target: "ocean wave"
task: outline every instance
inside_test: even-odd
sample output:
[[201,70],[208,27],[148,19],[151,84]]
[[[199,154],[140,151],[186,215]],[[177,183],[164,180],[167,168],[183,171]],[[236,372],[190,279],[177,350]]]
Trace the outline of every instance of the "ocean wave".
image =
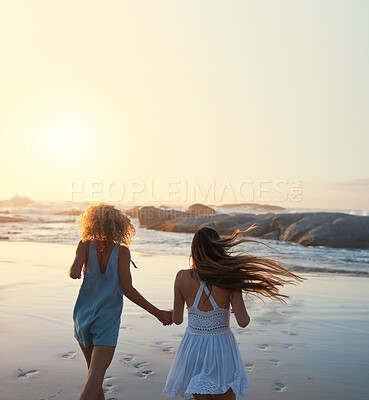
[[361,271],[355,270],[339,269],[327,268],[311,267],[295,266],[291,266],[288,268],[291,272],[308,273],[328,274],[332,274],[347,275],[361,277],[369,277],[369,271]]
[[[240,246],[240,250],[280,260],[292,270],[301,273],[349,275],[365,277],[369,277],[369,249],[353,249],[341,248],[337,249],[323,246],[305,246],[292,242],[284,242],[268,239],[258,239],[279,251],[273,251],[260,244],[247,244]],[[42,212],[36,211],[30,207],[19,207],[16,211],[17,215],[25,219],[21,222],[11,222],[0,224],[0,235],[3,240],[22,242],[37,242],[76,245],[80,239],[79,234],[75,227],[75,216],[55,215],[56,207],[45,207]],[[136,238],[131,247],[132,251],[149,254],[179,255],[189,257],[193,234],[182,232],[167,232],[151,230],[140,227],[137,219],[131,219],[137,230]],[[0,214],[4,216],[10,216],[15,210],[8,209],[10,214]],[[67,209],[66,204],[59,208],[60,211]]]

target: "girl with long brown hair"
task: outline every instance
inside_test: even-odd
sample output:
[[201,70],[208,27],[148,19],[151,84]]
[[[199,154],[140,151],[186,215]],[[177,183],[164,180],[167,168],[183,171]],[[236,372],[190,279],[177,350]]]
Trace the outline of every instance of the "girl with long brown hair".
[[250,391],[245,368],[234,336],[230,328],[230,306],[232,306],[239,327],[246,327],[250,321],[243,298],[242,293],[260,295],[283,302],[286,297],[278,291],[284,284],[300,282],[302,278],[290,272],[275,261],[243,252],[234,252],[234,247],[245,242],[258,242],[242,235],[254,228],[254,225],[245,231],[236,231],[230,236],[223,238],[214,229],[206,227],[199,228],[195,233],[191,248],[192,265],[190,269],[179,271],[175,279],[173,321],[177,325],[183,322],[184,305],[187,304],[188,314],[188,325],[171,367],[163,393],[169,397],[183,396],[188,397],[193,396],[195,400],[234,400],[238,396],[243,396]]

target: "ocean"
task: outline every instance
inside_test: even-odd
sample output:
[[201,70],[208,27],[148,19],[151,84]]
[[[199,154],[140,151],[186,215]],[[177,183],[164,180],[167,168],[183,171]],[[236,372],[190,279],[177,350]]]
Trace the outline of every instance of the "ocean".
[[[271,240],[260,240],[274,249],[255,243],[247,243],[240,245],[237,249],[255,254],[262,255],[275,259],[284,264],[287,268],[298,272],[324,274],[346,274],[358,276],[369,277],[369,249],[351,249],[308,246],[303,246],[296,243]],[[31,205],[0,207],[0,213],[9,212],[2,216],[20,216],[26,219],[21,222],[8,222],[0,224],[0,239],[12,241],[60,243],[65,244],[77,244],[79,240],[79,233],[76,229],[75,216],[61,215],[55,215],[59,212],[71,210],[71,203],[55,202],[35,202]],[[132,221],[136,228],[137,232],[134,240],[130,247],[132,251],[149,254],[164,254],[190,256],[190,247],[193,234],[186,233],[162,232],[140,227],[137,219],[133,218]],[[337,210],[286,209],[282,212],[333,211]],[[344,212],[359,215],[368,215],[365,211],[348,210]],[[245,212],[244,209],[232,208],[232,212]],[[218,213],[229,211],[224,209],[217,209]],[[123,209],[127,209],[131,206],[122,206]],[[83,210],[78,204],[75,208]],[[259,213],[264,211],[246,211]]]

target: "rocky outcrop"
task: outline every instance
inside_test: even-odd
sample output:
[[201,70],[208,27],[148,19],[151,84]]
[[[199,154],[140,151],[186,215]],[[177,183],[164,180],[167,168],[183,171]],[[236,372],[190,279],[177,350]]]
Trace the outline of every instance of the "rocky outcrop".
[[255,223],[256,228],[249,232],[248,236],[275,240],[295,242],[307,246],[324,246],[348,248],[369,248],[369,217],[363,216],[356,216],[343,213],[318,212],[314,213],[285,213],[277,214],[271,213],[258,215],[250,213],[200,215],[173,210],[164,210],[153,207],[142,207],[138,212],[139,223],[147,228],[165,231],[194,233],[199,226],[207,226],[215,228],[221,234],[231,234],[235,229],[245,230]]
[[0,206],[10,206],[14,207],[15,206],[26,206],[31,205],[35,202],[27,197],[22,197],[17,195],[12,198],[8,200],[4,200],[0,201]]
[[0,216],[0,223],[7,223],[18,222],[22,222],[26,220],[26,219],[22,217],[6,216]]
[[142,206],[136,206],[134,207],[124,211],[124,214],[130,217],[131,218],[138,218],[138,212],[141,207],[142,209]]
[[78,216],[83,213],[81,212],[83,211],[77,210],[72,209],[72,210],[61,211],[59,212],[54,213],[54,215],[63,215],[74,216]]
[[217,207],[230,209],[235,208],[241,208],[253,210],[257,210],[276,211],[281,211],[285,210],[285,208],[280,206],[256,203],[236,203],[232,204],[224,204]]
[[212,215],[216,214],[216,211],[212,208],[202,204],[193,204],[187,208],[186,212],[190,214],[203,215]]
[[[369,248],[369,217],[355,216],[343,214],[332,213],[332,216],[319,216],[321,223],[317,225],[311,216],[307,215],[299,221],[291,226],[286,232],[285,236],[288,240],[297,236],[297,242],[304,245],[337,247],[358,248]],[[298,229],[302,229],[299,234]]]
[[178,210],[170,209],[164,209],[158,208],[151,206],[145,206],[138,209],[137,216],[140,224],[150,229],[155,229],[162,230],[160,228],[162,224],[171,222],[175,218],[179,218],[187,214]]

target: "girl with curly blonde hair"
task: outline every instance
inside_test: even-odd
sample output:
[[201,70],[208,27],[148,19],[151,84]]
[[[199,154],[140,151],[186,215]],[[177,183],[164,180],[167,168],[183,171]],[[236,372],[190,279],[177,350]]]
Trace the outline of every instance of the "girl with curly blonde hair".
[[172,323],[172,314],[168,311],[160,310],[149,302],[133,287],[130,266],[131,259],[128,247],[136,231],[129,218],[120,210],[112,205],[101,203],[94,205],[90,205],[77,220],[82,240],[78,243],[74,261],[69,271],[69,276],[74,279],[80,279],[83,271],[84,277],[74,309],[73,315],[74,323],[74,335],[79,343],[86,360],[88,369],[88,376],[79,400],[104,400],[102,385],[105,372],[112,360],[118,338],[123,301],[123,294],[132,301],[156,317],[164,326]]

